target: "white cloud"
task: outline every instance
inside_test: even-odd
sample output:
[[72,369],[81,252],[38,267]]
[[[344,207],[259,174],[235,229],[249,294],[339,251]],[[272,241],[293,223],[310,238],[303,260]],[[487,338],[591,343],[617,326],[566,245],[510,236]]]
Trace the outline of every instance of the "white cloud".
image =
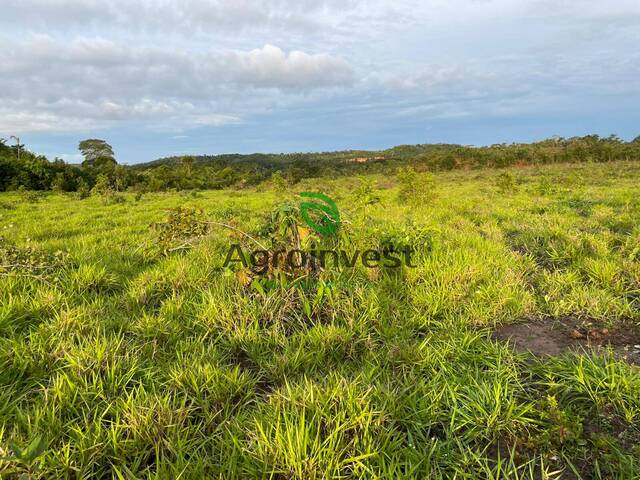
[[101,124],[89,118],[80,117],[74,114],[66,115],[62,115],[48,111],[35,109],[25,104],[21,107],[16,107],[16,103],[0,106],[0,136],[11,134],[20,134],[30,132],[55,131],[65,132],[70,131],[85,131],[102,126]]
[[[224,85],[250,85],[257,88],[296,89],[310,89],[351,83],[354,78],[354,70],[344,59],[324,53],[310,54],[300,51],[293,51],[288,54],[276,46],[269,45],[249,51],[221,51],[211,49],[204,51],[154,47],[132,47],[101,38],[77,38],[71,41],[62,41],[47,35],[34,35],[27,41],[15,43],[7,39],[3,40],[5,54],[0,67],[3,84],[18,80],[55,87],[62,81],[69,87],[84,83],[94,87],[101,83],[105,85],[112,84],[120,91],[123,79],[132,83],[127,90],[137,89],[152,93],[154,88],[164,89],[186,87],[192,91],[175,91],[177,96],[197,97],[202,90],[206,92]],[[93,90],[94,95],[102,92]]]
[[262,48],[253,50],[247,53],[243,52],[234,52],[218,58],[214,57],[211,63],[213,76],[217,72],[221,72],[223,77],[228,76],[229,81],[242,84],[249,84],[256,87],[287,88],[302,89],[350,84],[354,79],[354,72],[347,62],[342,59],[326,54],[315,54],[311,55],[300,51],[292,51],[288,55],[279,48],[271,45],[266,45]]
[[238,113],[249,98],[259,99],[265,90],[279,91],[281,95],[298,95],[318,89],[349,85],[355,78],[354,69],[343,59],[325,53],[313,54],[297,51],[286,53],[280,48],[270,45],[248,51],[182,51],[176,49],[144,46],[133,48],[102,38],[77,38],[71,41],[64,41],[40,34],[19,43],[4,40],[6,54],[0,65],[0,95],[6,115],[0,122],[1,130],[18,131],[73,130],[90,127],[99,128],[119,122],[146,119],[163,123],[174,120],[178,126],[222,125],[241,121]]
[[18,19],[27,18],[32,27],[40,28],[81,29],[123,29],[150,32],[156,31],[169,32],[209,32],[214,29],[234,32],[247,29],[285,28],[302,32],[325,27],[334,22],[336,17],[343,17],[359,5],[366,4],[366,0],[274,0],[266,1],[244,0],[182,0],[178,1],[156,0],[109,0],[3,0],[1,22],[10,25]]
[[556,113],[558,103],[568,109],[587,98],[640,98],[640,56],[634,48],[640,40],[640,3],[636,0],[616,0],[606,3],[595,0],[259,0],[2,0],[0,20],[0,132],[72,131],[123,126],[132,129],[184,130],[195,127],[254,124],[272,113],[288,126],[297,124],[300,114],[343,130],[354,113],[372,118],[412,118],[418,123],[428,119],[512,115],[546,111]]

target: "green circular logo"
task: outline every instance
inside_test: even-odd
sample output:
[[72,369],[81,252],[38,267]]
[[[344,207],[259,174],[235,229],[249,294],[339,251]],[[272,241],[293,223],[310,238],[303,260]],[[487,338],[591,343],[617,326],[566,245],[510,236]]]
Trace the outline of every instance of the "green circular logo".
[[[336,203],[326,195],[318,192],[303,192],[299,194],[302,197],[322,200],[325,203],[309,202],[304,202],[300,204],[300,212],[305,222],[310,228],[323,235],[331,234],[335,234],[339,227],[340,223],[340,215]],[[321,212],[317,219],[312,217],[309,212],[313,210]]]

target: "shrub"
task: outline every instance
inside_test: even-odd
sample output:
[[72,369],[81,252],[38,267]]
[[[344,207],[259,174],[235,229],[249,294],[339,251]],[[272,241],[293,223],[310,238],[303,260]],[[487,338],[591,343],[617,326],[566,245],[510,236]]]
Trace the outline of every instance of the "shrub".
[[57,275],[67,264],[67,254],[61,251],[57,251],[52,254],[29,246],[23,247],[18,247],[8,242],[0,236],[0,277],[7,276],[11,273],[21,276],[45,280]]
[[64,174],[60,172],[61,173],[57,173],[51,185],[51,190],[56,193],[62,193],[66,191],[68,186]]
[[81,178],[78,182],[77,187],[77,197],[81,200],[87,198],[91,195],[91,190],[89,186],[85,180]]
[[91,191],[92,194],[97,195],[103,195],[113,190],[113,188],[107,176],[103,174],[99,174],[97,178],[94,186]]
[[38,203],[42,198],[42,193],[40,192],[27,190],[27,188],[22,184],[17,190],[20,194],[23,201],[30,203]]
[[500,193],[506,194],[515,192],[517,189],[516,181],[514,175],[509,172],[504,172],[497,176],[496,185]]
[[359,177],[359,184],[356,188],[354,193],[358,202],[362,204],[367,205],[375,204],[380,202],[380,197],[377,193],[374,184],[373,180],[369,179],[365,177]]
[[536,189],[538,194],[543,195],[547,195],[553,193],[554,190],[553,185],[551,182],[546,176],[542,176],[541,178],[540,176]]
[[162,254],[166,255],[174,251],[185,250],[191,248],[193,239],[206,235],[209,230],[209,224],[204,221],[204,215],[202,210],[190,207],[178,207],[169,210],[169,214],[165,221],[153,224],[152,227],[157,233],[157,245],[160,247]]
[[398,168],[397,177],[397,181],[399,185],[398,201],[402,203],[418,204],[427,202],[433,199],[435,195],[435,177],[430,173],[426,173],[418,174],[412,167]]
[[271,180],[273,187],[276,192],[283,192],[287,190],[287,182],[283,176],[281,171],[276,171],[271,175]]
[[96,183],[91,191],[92,194],[97,195],[101,197],[104,204],[106,205],[123,203],[126,201],[124,197],[118,193],[113,187],[111,182],[107,176],[103,174],[99,174],[97,178]]

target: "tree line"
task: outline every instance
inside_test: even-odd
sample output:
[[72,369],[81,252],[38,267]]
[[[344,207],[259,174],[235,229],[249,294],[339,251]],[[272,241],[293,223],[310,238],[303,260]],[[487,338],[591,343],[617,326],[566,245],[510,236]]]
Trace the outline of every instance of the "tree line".
[[627,142],[614,135],[606,137],[590,135],[582,137],[563,138],[556,137],[528,144],[502,144],[480,147],[445,144],[403,145],[380,151],[351,151],[308,153],[199,156],[167,157],[150,163],[128,166],[118,164],[111,146],[102,139],[86,139],[78,144],[84,160],[80,165],[69,164],[57,158],[52,161],[24,149],[24,145],[8,145],[5,139],[0,139],[0,191],[18,190],[89,191],[95,188],[117,191],[152,191],[206,189],[253,186],[272,179],[274,173],[278,179],[292,185],[305,178],[330,177],[375,173],[392,174],[400,167],[410,166],[419,171],[434,171],[488,167],[499,168],[517,165],[536,165],[558,163],[628,161],[640,159],[640,138]]

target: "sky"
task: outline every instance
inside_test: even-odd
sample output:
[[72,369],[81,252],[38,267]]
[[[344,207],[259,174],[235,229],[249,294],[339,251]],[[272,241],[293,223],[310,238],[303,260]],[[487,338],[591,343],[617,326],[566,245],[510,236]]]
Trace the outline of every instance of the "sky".
[[639,0],[304,0],[0,0],[0,139],[15,135],[32,151],[74,163],[81,161],[77,145],[84,138],[101,138],[113,145],[119,163],[133,164],[171,155],[267,152],[298,152],[385,148],[400,144],[453,143],[476,145],[532,141],[557,135],[566,137],[594,133],[632,139],[640,134],[640,4]]

